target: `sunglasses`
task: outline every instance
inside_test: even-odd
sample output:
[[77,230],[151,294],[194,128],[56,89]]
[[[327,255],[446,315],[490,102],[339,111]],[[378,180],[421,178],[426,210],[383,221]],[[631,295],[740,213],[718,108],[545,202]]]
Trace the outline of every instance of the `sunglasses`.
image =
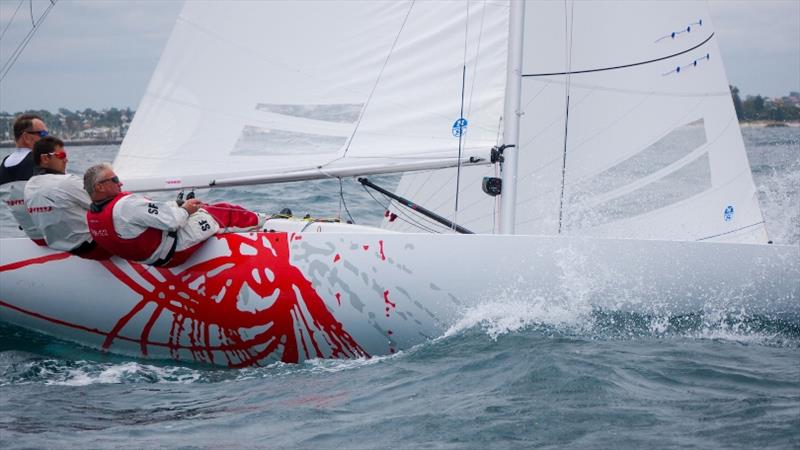
[[40,131],[24,131],[26,132],[24,133],[37,135],[42,138],[47,137],[49,134],[50,133],[46,130],[42,130]]
[[120,180],[118,176],[115,175],[115,176],[97,182],[96,184],[102,184],[110,181],[116,184],[120,184]]
[[44,154],[49,156],[51,155],[56,158],[63,160],[67,158],[67,152],[63,150],[59,150],[54,152]]

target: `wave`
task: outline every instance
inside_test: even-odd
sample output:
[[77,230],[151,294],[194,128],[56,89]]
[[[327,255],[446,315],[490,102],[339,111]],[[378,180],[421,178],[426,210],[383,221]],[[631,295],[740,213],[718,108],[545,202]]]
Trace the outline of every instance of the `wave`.
[[111,384],[198,384],[221,383],[257,379],[312,376],[362,370],[383,364],[396,365],[400,360],[427,364],[443,357],[472,354],[505,346],[512,352],[523,351],[518,346],[529,346],[533,343],[556,342],[562,339],[586,341],[711,340],[753,346],[800,348],[800,317],[768,317],[741,310],[712,310],[680,315],[631,313],[593,308],[578,283],[572,283],[573,291],[556,302],[550,298],[523,293],[508,286],[504,292],[468,309],[438,338],[392,355],[346,360],[310,360],[300,364],[273,363],[267,366],[232,370],[185,362],[150,360],[135,360],[82,347],[7,324],[0,324],[0,335],[5,336],[0,348],[0,385],[35,384],[66,386],[81,386]]
[[526,298],[503,298],[487,301],[466,311],[461,319],[446,331],[443,338],[451,338],[472,329],[478,329],[495,342],[500,336],[531,330],[538,330],[553,334],[594,339],[690,338],[723,340],[741,343],[783,347],[800,347],[800,317],[772,317],[759,314],[751,314],[744,310],[711,310],[679,315],[657,314],[644,314],[605,310],[594,308],[579,298],[572,304],[566,302],[552,303],[541,297]]

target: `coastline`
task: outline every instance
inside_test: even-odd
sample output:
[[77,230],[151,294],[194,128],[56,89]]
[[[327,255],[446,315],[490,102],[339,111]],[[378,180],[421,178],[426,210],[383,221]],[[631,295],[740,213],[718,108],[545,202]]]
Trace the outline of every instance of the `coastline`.
[[[65,140],[65,146],[79,146],[102,145],[118,145],[122,143],[122,139],[81,139],[77,140]],[[14,141],[0,141],[0,148],[14,148],[15,146]]]
[[[800,121],[782,121],[758,120],[756,121],[740,121],[738,125],[742,128],[764,128],[783,127],[800,128]],[[118,145],[122,143],[122,139],[116,138],[118,139],[87,139],[65,140],[65,145],[69,146],[111,145]],[[14,148],[16,144],[12,141],[0,141],[0,148]]]
[[797,128],[800,127],[800,121],[782,121],[760,120],[755,121],[739,121],[739,127],[758,128],[787,127]]

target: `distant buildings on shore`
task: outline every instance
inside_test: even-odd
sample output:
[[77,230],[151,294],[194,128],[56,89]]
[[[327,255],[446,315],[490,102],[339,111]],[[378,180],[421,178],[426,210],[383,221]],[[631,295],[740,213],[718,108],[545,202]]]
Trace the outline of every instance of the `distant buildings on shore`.
[[[58,112],[54,113],[44,110],[34,110],[24,111],[24,113],[33,113],[39,115],[47,124],[51,134],[65,141],[70,145],[96,145],[120,143],[127,132],[135,112],[129,108],[125,109],[110,108],[97,111],[88,108],[82,111],[71,111],[61,107]],[[0,112],[0,147],[14,146],[12,130],[13,123],[16,117],[23,113],[19,112],[14,113]]]
[[[12,113],[0,112],[0,147],[14,147],[12,125],[15,118],[22,113],[32,113],[40,115],[48,125],[51,134],[60,138],[70,145],[101,145],[121,143],[127,132],[135,113],[131,108],[122,109],[112,108],[96,111],[89,108],[82,111],[71,111],[61,107],[56,113],[43,110],[33,110]],[[739,121],[754,126],[780,126],[788,122],[794,124],[800,123],[800,92],[792,92],[780,98],[772,98],[747,95],[743,101],[739,95],[739,89],[735,86],[730,86],[732,98]]]
[[739,95],[739,89],[735,86],[730,86],[732,98],[739,122],[756,122],[769,121],[774,123],[787,122],[795,122],[800,121],[800,92],[790,92],[789,95],[778,98],[770,98],[759,95],[755,96],[747,95],[743,101]]

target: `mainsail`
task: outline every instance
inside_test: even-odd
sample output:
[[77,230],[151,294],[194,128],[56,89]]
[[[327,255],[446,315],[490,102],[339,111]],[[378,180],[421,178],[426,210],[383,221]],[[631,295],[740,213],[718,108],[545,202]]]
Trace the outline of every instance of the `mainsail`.
[[[766,232],[715,35],[704,2],[538,1],[527,4],[525,20],[516,228],[519,234],[564,234],[615,237],[752,242],[766,242]],[[397,192],[444,215],[458,218],[458,223],[476,232],[490,233],[497,230],[497,201],[481,192],[480,181],[483,176],[497,176],[496,169],[483,167],[463,168],[459,185],[459,210],[455,215],[456,171],[451,169],[403,175]],[[415,231],[417,220],[385,222],[386,228]],[[426,227],[447,231],[434,224],[426,223]],[[401,215],[414,214],[395,208]]]
[[[497,138],[503,104],[508,3],[495,1],[465,2],[438,1],[356,2],[349,1],[243,2],[186,2],[114,165],[130,186],[139,190],[294,180],[452,166],[471,157],[485,158]],[[467,113],[469,133],[460,140],[453,135],[465,127],[453,125]]]
[[[447,169],[476,157],[485,163],[489,148],[501,142],[510,4],[504,1],[278,2],[187,2],[114,165],[132,188],[141,190],[286,181],[427,169],[440,170],[403,175],[398,192],[478,233],[497,232],[499,201],[479,190],[483,176],[498,176],[498,166],[470,166]],[[558,234],[661,239],[766,242],[766,233],[707,5],[697,2],[557,1],[531,1],[525,8],[516,226],[520,234]],[[414,220],[383,224],[394,230],[419,231]]]

